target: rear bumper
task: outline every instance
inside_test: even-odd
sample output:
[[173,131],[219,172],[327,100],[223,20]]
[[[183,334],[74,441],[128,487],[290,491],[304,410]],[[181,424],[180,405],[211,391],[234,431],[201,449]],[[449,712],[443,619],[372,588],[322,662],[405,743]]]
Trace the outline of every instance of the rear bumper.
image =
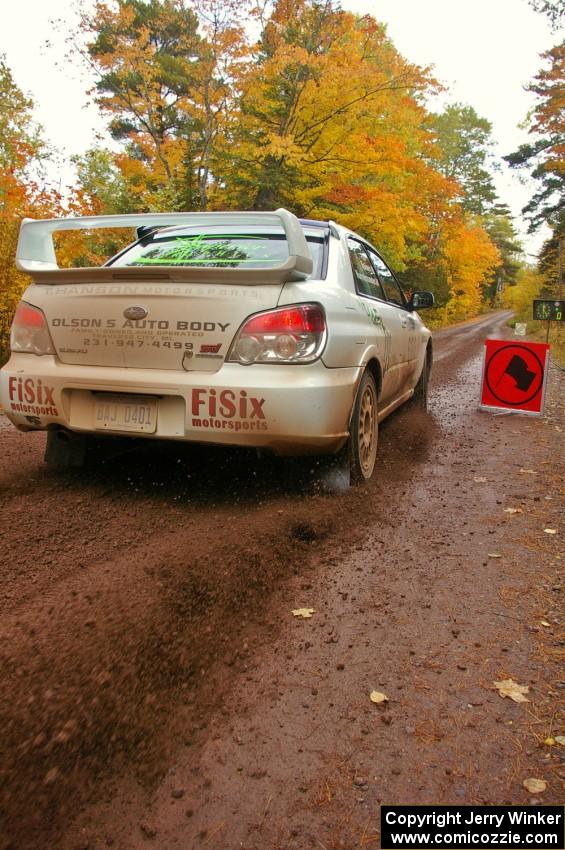
[[209,373],[75,366],[60,363],[55,357],[14,354],[0,373],[0,403],[11,422],[22,430],[43,430],[58,426],[80,433],[101,434],[96,428],[95,409],[97,393],[117,393],[121,395],[149,396],[157,399],[157,422],[155,432],[150,434],[111,431],[116,435],[264,448],[281,455],[336,452],[348,437],[348,424],[360,372],[359,368],[327,369],[321,361],[305,366],[285,366],[224,364],[218,372]]

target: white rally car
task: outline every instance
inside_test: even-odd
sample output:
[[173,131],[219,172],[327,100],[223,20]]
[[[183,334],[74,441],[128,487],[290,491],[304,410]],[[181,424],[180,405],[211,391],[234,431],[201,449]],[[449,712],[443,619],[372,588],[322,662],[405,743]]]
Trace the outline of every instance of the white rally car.
[[[81,462],[89,438],[103,434],[251,447],[281,455],[332,455],[344,458],[355,481],[371,477],[376,458],[378,422],[412,397],[425,407],[432,359],[431,336],[415,309],[433,305],[431,292],[414,292],[408,301],[390,270],[372,245],[335,222],[300,220],[283,208],[273,212],[195,213],[106,216],[22,222],[16,266],[33,277],[15,313],[11,335],[11,357],[0,373],[0,402],[8,418],[21,430],[47,430],[47,462]],[[138,239],[101,268],[58,269],[52,238],[55,231],[112,227],[137,228]]]

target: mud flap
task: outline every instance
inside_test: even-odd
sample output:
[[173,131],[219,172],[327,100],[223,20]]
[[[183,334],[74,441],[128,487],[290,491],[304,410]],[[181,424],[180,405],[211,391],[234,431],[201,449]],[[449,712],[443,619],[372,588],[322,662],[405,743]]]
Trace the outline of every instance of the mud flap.
[[45,463],[50,466],[59,467],[83,467],[86,461],[88,441],[86,436],[72,433],[63,429],[54,429],[48,431],[44,459]]

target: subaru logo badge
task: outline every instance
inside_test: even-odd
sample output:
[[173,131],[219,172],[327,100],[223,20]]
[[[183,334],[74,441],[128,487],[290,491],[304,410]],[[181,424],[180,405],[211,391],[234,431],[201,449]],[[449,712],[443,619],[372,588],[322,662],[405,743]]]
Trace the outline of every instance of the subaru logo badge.
[[143,319],[148,315],[148,310],[144,306],[138,305],[134,305],[125,309],[123,312],[124,317],[131,320],[135,321]]

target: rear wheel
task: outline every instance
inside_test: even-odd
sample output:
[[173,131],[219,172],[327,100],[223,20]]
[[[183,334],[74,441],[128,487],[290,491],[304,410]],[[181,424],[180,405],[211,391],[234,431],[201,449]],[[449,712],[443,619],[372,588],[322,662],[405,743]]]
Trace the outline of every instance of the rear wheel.
[[350,436],[348,445],[351,476],[351,483],[362,483],[371,478],[376,461],[378,438],[378,423],[377,390],[374,378],[370,371],[366,371],[362,378],[355,404],[351,421]]
[[336,455],[319,457],[315,464],[315,475],[318,484],[324,492],[334,494],[346,492],[350,485],[364,483],[371,477],[375,465],[377,450],[378,431],[376,383],[371,372],[367,371],[363,376],[358,391],[350,423],[350,436],[343,448]]

